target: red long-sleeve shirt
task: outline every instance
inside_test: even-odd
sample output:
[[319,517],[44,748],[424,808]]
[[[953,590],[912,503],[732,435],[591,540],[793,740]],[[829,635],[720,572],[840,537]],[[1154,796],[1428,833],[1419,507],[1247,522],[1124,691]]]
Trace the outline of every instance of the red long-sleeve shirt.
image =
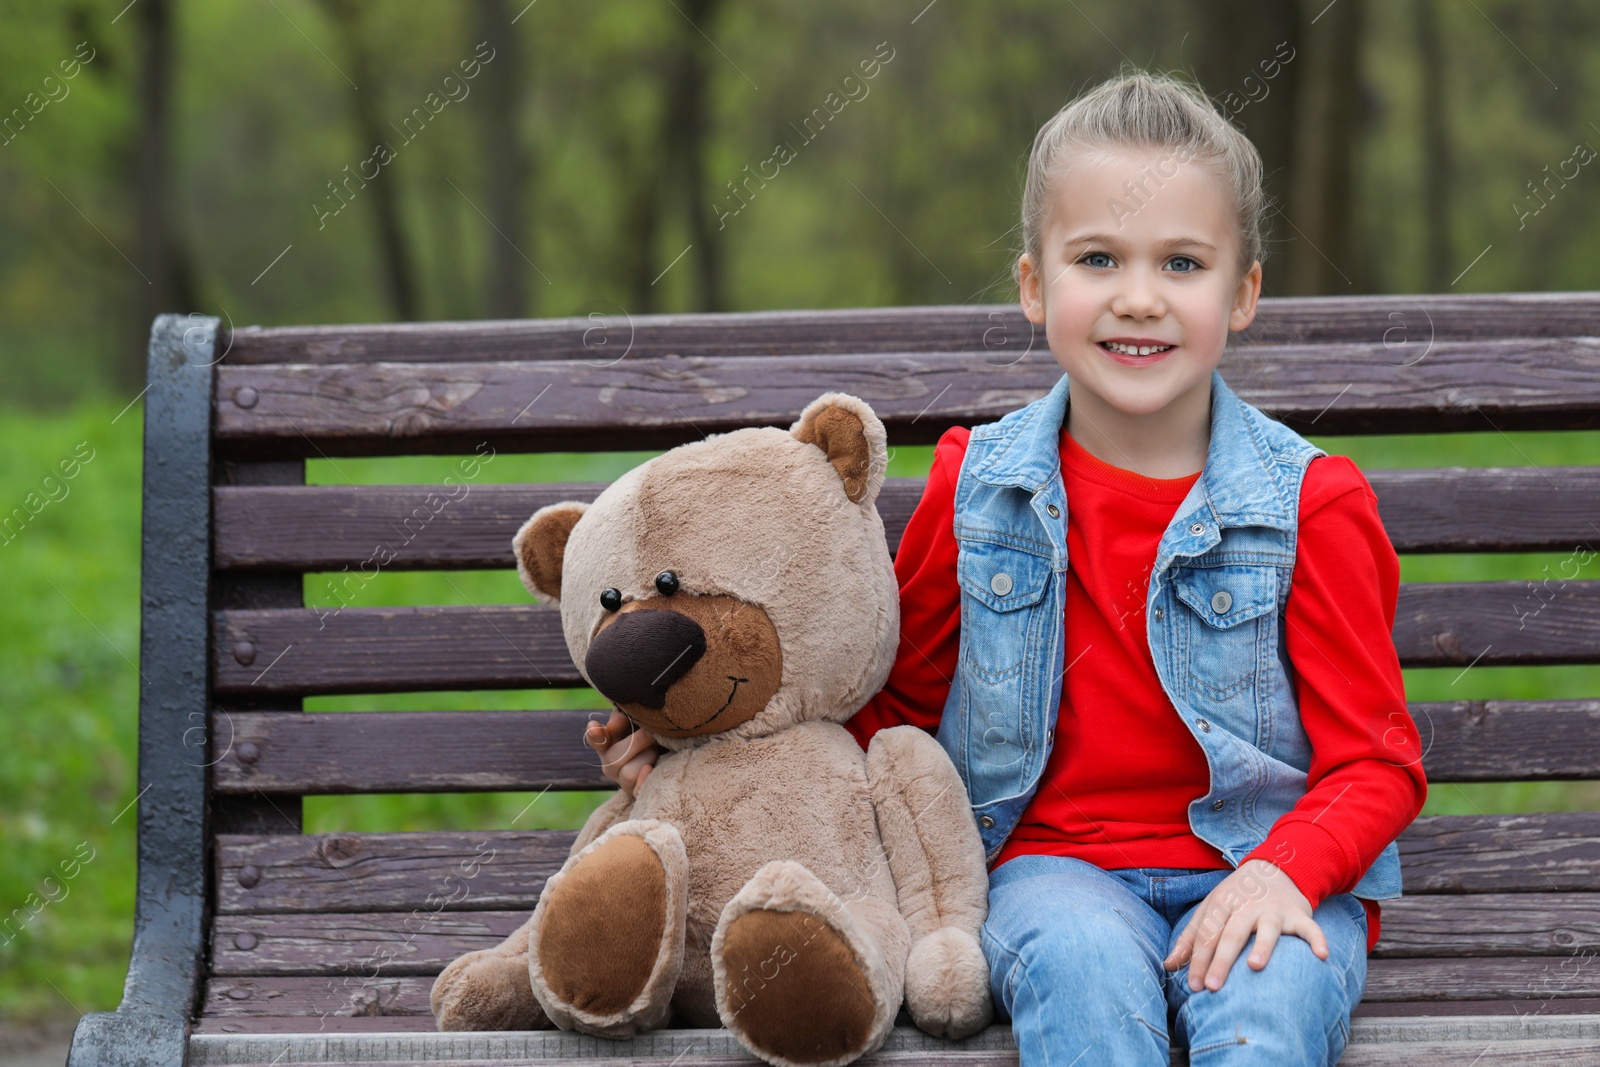
[[[1062,431],[1060,455],[1069,507],[1065,671],[1055,742],[1035,795],[990,868],[1029,852],[1073,856],[1107,869],[1138,867],[1226,868],[1227,860],[1188,827],[1187,805],[1210,789],[1204,754],[1161,687],[1145,634],[1145,597],[1159,539],[1198,474],[1157,480],[1103,462]],[[1392,634],[1400,570],[1367,481],[1348,458],[1327,455],[1311,461],[1302,484],[1296,562],[1285,612],[1287,643],[1304,727],[1313,748],[1307,792],[1245,859],[1264,859],[1284,869],[1314,907],[1329,895],[1350,890],[1382,850],[1418,813],[1426,794],[1417,731],[1406,713],[1403,682]],[[901,601],[901,643],[887,683],[846,725],[864,748],[878,729],[906,723],[936,732],[956,667],[959,644],[957,546],[953,533],[954,489],[970,431],[950,429],[939,442],[923,497],[907,526],[895,562]],[[1363,900],[1369,919],[1369,950],[1378,938],[1378,906]]]

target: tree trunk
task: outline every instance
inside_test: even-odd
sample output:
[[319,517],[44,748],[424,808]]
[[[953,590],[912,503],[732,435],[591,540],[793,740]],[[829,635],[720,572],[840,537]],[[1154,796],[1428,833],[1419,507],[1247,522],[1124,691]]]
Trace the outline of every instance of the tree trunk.
[[[409,321],[421,318],[418,291],[391,163],[369,181],[357,176],[363,194],[370,194],[379,245],[380,276],[395,319]],[[389,134],[380,117],[381,96],[364,39],[363,20],[365,5],[357,0],[321,0],[341,41],[355,86],[352,97],[353,114],[361,159],[367,159],[379,143],[388,143]],[[402,146],[391,146],[398,155]],[[358,168],[349,168],[349,174],[356,174]]]
[[654,163],[660,159],[659,146],[648,143],[642,150],[632,147],[624,131],[612,136],[610,156],[622,177],[622,196],[618,259],[625,278],[629,312],[637,314],[650,314],[659,310],[659,286],[652,284],[659,274],[656,248],[663,204]]
[[1283,220],[1287,254],[1282,292],[1289,295],[1349,294],[1366,291],[1353,232],[1352,187],[1355,154],[1358,150],[1362,83],[1360,68],[1361,0],[1302,0],[1301,13],[1306,22],[1299,98],[1297,102],[1293,159]]
[[[1248,135],[1262,157],[1267,203],[1281,208],[1287,198],[1295,141],[1296,108],[1304,59],[1303,22],[1298,4],[1292,0],[1263,3],[1258,0],[1203,0],[1200,6],[1198,49],[1193,68],[1201,85],[1221,111]],[[1294,237],[1270,205],[1264,235],[1269,241],[1268,252],[1276,252],[1286,237]],[[1271,295],[1282,285],[1276,269],[1265,270],[1264,295]]]
[[704,177],[704,156],[707,133],[708,101],[706,91],[709,44],[707,30],[722,0],[687,0],[679,5],[689,24],[682,27],[670,67],[664,125],[666,147],[674,164],[685,205],[697,283],[699,311],[720,311],[726,308],[722,272],[722,244],[711,213]]
[[170,155],[171,102],[176,65],[173,46],[172,3],[167,0],[148,0],[136,11],[139,46],[139,137],[136,179],[138,262],[143,277],[138,303],[139,317],[128,359],[118,360],[114,373],[118,386],[136,391],[145,386],[146,354],[151,323],[156,315],[169,312],[182,313],[201,311],[195,291],[192,262],[185,249],[173,207]]
[[483,95],[481,105],[486,194],[485,212],[493,226],[487,236],[488,246],[485,313],[492,318],[518,318],[528,314],[528,288],[531,238],[521,200],[527,185],[528,162],[520,131],[521,102],[523,86],[523,61],[506,0],[478,0],[478,36],[493,48],[496,61],[484,67],[477,91]]
[[1425,282],[1428,292],[1443,292],[1449,289],[1456,267],[1450,232],[1450,209],[1452,186],[1451,144],[1445,89],[1446,74],[1434,0],[1416,0],[1416,28],[1421,80],[1421,131],[1423,151],[1423,213],[1425,233]]

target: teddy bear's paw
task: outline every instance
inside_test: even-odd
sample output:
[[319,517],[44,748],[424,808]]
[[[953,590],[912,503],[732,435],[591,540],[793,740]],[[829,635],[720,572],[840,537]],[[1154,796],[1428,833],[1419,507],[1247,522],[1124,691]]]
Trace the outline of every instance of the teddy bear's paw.
[[431,990],[430,1001],[439,1031],[488,1030],[525,1030],[550,1028],[552,1024],[533,995],[525,955],[512,955],[483,950],[466,954],[452,962],[437,978]]
[[955,927],[943,927],[926,935],[913,945],[907,961],[905,997],[908,1010],[916,1026],[929,1034],[950,1039],[960,1039],[981,1031],[993,1018],[993,1005],[989,982],[989,968],[978,941],[965,931]]
[[724,908],[711,945],[718,1012],[723,1022],[753,1054],[780,1067],[807,1065],[838,1067],[878,1048],[890,1029],[901,999],[887,970],[874,932],[807,868],[793,861],[774,861],[764,865]]
[[670,824],[653,820],[627,820],[611,827],[573,857],[547,882],[534,913],[527,972],[535,997],[558,1027],[597,1036],[623,1039],[664,1024],[670,1013],[670,1002],[682,968],[687,914],[687,860],[679,830]]

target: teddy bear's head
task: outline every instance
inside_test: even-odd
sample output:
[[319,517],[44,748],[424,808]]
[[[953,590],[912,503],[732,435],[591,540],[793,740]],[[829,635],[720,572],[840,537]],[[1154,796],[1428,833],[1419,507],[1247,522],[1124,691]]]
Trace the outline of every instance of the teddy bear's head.
[[689,748],[718,736],[757,737],[802,721],[845,721],[885,682],[898,643],[898,588],[875,503],[887,463],[885,428],[866,403],[843,393],[828,393],[811,402],[788,432],[772,427],[740,429],[674,448],[623,475],[591,504],[559,503],[537,510],[513,538],[519,573],[531,594],[559,605],[569,652],[589,683],[670,750]]

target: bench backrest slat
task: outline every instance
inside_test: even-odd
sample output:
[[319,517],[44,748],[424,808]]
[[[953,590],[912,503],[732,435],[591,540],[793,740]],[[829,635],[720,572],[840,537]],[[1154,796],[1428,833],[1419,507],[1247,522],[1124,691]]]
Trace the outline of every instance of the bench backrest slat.
[[[384,545],[384,570],[491,569],[515,566],[509,543],[519,526],[539,507],[566,500],[592,501],[605,483],[552,483],[528,485],[218,486],[213,498],[214,566],[220,571],[257,569],[310,571],[371,570],[377,546]],[[1590,524],[1600,515],[1600,467],[1461,468],[1363,471],[1375,491],[1388,536],[1399,553],[1564,551],[1597,536]],[[923,492],[924,478],[888,478],[877,501],[891,552],[896,550],[905,525]]]
[[[254,458],[473,452],[486,444],[499,450],[619,450],[661,447],[748,425],[787,425],[824,387],[851,391],[870,402],[897,443],[928,443],[951,424],[989,421],[1048,391],[1061,372],[1046,348],[1028,352],[982,351],[731,357],[677,356],[564,361],[221,365],[218,369],[215,433],[225,454]],[[1600,338],[1435,340],[1425,347],[1386,348],[1380,339],[1319,345],[1253,345],[1229,350],[1220,370],[1239,396],[1292,426],[1319,433],[1428,433],[1524,429],[1589,429],[1600,425]]]
[[[361,712],[290,715],[272,712],[234,712],[215,718],[215,732],[234,744],[213,769],[213,788],[223,794],[277,793],[300,794],[388,793],[610,788],[592,751],[579,741],[585,721],[605,721],[609,707],[589,710],[505,711]],[[1593,739],[1600,734],[1600,700],[1413,702],[1409,707],[1423,741],[1423,757],[1430,783],[1600,778]],[[1385,715],[1374,728],[1388,730],[1393,723]]]
[[[238,328],[224,342],[227,364],[480,361],[558,359],[605,361],[622,356],[651,360],[673,354],[719,356],[942,351],[1022,351],[1038,346],[1039,329],[1028,322],[1016,304],[1001,304],[700,314],[633,315],[597,310],[564,319]],[[1379,343],[1391,352],[1437,340],[1594,336],[1600,317],[1600,297],[1593,293],[1515,293],[1503,294],[1268,298],[1261,301],[1255,323],[1238,337],[1241,343]]]
[[[236,913],[401,911],[438,907],[448,911],[532,906],[544,878],[560,868],[573,832],[487,831],[474,835],[445,832],[296,836],[221,835],[216,841],[217,910]],[[1433,816],[1420,819],[1401,839],[1408,893],[1590,892],[1600,880],[1600,817],[1587,811],[1516,816]],[[444,884],[447,877],[476,860],[469,896],[462,896]],[[247,867],[275,877],[249,878]]]
[[[585,685],[569,658],[557,610],[542,604],[519,605],[241,610],[214,613],[213,684],[218,693],[329,693],[568,687]],[[1524,582],[1410,583],[1401,587],[1393,635],[1402,665],[1408,667],[1531,664],[1582,664],[1600,661],[1600,580],[1582,580],[1533,596]]]

